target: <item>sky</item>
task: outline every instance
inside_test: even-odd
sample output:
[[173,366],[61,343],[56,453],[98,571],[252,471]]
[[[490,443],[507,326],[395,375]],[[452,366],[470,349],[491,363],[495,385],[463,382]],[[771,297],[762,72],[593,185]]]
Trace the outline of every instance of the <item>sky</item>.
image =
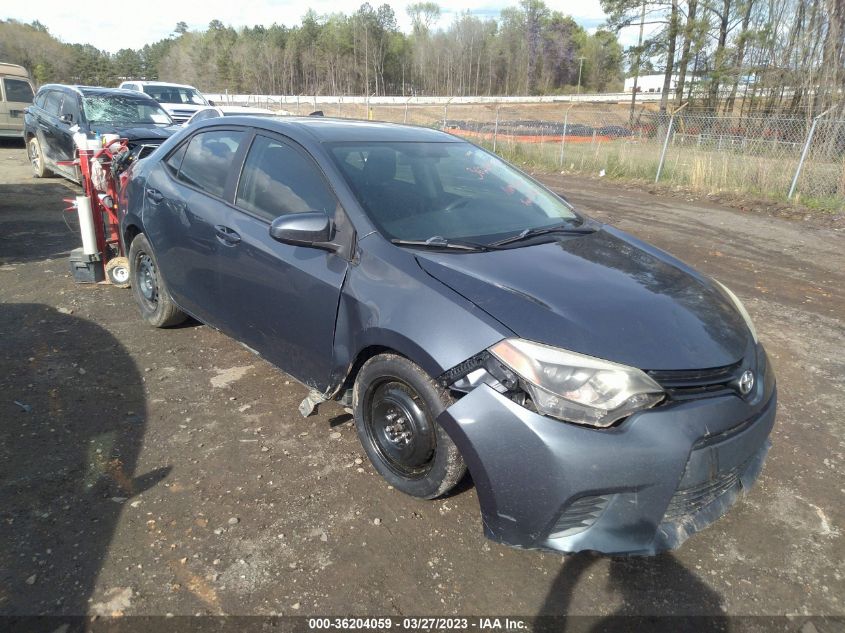
[[[147,0],[136,5],[117,5],[89,0],[42,0],[34,3],[21,2],[9,3],[0,15],[4,19],[12,18],[27,23],[37,20],[46,26],[52,34],[67,43],[89,43],[100,49],[114,52],[122,48],[138,48],[166,37],[173,32],[177,22],[185,21],[191,30],[204,30],[213,18],[233,27],[269,25],[274,22],[290,26],[299,23],[307,8],[312,8],[319,14],[338,12],[353,13],[365,0],[310,0],[306,3],[283,0],[206,0],[196,3],[174,3],[170,0]],[[452,22],[456,13],[468,10],[480,18],[498,17],[501,8],[517,4],[517,0],[459,0],[459,4],[440,1],[441,16],[437,26],[444,27]],[[582,26],[592,33],[603,21],[605,17],[598,0],[546,0],[547,7],[572,16]],[[395,11],[400,27],[407,32],[411,28],[405,7],[415,0],[388,1]],[[624,45],[635,43],[636,34],[627,28],[620,37]],[[378,6],[383,0],[370,0],[371,5]]]

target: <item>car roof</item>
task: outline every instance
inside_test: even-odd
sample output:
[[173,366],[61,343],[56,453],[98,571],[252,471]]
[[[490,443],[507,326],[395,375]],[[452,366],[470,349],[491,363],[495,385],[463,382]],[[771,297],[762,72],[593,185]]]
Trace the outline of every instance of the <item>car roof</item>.
[[79,85],[51,84],[43,84],[38,92],[49,90],[58,90],[74,92],[84,97],[103,96],[114,96],[118,95],[147,100],[153,100],[148,95],[132,90],[116,88]]
[[5,75],[29,79],[29,75],[27,71],[23,66],[15,64],[3,62],[0,62],[0,75]]
[[153,81],[133,80],[127,80],[121,83],[124,84],[129,83],[144,86],[164,86],[184,88],[189,88],[194,90],[198,90],[194,86],[172,82]]
[[239,123],[280,133],[295,139],[299,137],[308,137],[321,143],[374,141],[379,142],[465,142],[464,140],[450,134],[430,128],[390,123],[348,119],[339,119],[327,117],[305,117],[263,118],[244,116],[225,116],[225,121],[219,118],[202,122],[203,127],[210,126],[228,126]]

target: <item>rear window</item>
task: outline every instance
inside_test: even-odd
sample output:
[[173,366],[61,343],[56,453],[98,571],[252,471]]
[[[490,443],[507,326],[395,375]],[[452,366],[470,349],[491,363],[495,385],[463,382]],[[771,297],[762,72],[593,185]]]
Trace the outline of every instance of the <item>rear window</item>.
[[224,193],[226,180],[233,166],[234,158],[244,135],[241,131],[231,130],[200,132],[190,140],[180,167],[178,178],[187,183],[205,191],[210,194],[222,198]]
[[7,102],[14,102],[31,103],[33,100],[33,92],[29,83],[22,80],[8,78],[4,78],[4,82],[6,98]]

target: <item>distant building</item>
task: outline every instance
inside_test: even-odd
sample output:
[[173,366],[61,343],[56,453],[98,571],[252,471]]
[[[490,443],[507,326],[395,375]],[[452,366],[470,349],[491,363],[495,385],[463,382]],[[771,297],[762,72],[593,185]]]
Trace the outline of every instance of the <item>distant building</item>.
[[[661,93],[663,89],[664,79],[664,74],[651,74],[649,75],[640,75],[637,81],[637,91],[640,93]],[[633,89],[634,81],[634,77],[625,78],[624,85],[624,92],[631,93]],[[678,75],[673,75],[671,79],[670,86],[671,93],[676,90],[678,82]],[[688,75],[685,81],[687,82],[696,81],[692,77]]]

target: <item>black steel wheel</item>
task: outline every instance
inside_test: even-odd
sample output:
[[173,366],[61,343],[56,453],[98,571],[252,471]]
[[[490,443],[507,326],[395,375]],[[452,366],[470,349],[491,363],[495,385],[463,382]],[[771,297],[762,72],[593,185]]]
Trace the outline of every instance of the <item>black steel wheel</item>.
[[353,408],[359,438],[370,460],[382,476],[396,488],[410,495],[423,498],[434,498],[445,493],[457,484],[465,473],[465,465],[453,441],[436,421],[437,416],[452,402],[448,392],[439,388],[423,370],[406,358],[392,354],[382,354],[367,361],[358,373],[353,392]]
[[171,298],[149,243],[144,235],[140,234],[134,238],[131,244],[129,256],[129,278],[143,318],[154,327],[168,327],[179,324],[185,320],[186,316],[176,305]]

